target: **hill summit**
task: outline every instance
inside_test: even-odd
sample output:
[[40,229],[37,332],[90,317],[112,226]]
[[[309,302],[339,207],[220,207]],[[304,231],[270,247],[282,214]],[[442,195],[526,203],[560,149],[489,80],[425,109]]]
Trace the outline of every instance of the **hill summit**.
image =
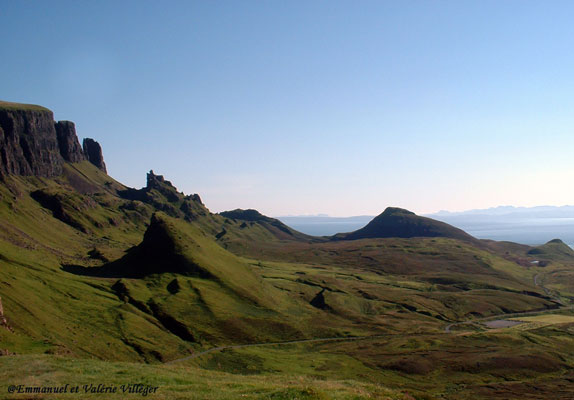
[[160,213],[156,213],[152,216],[150,224],[144,235],[142,242],[121,259],[104,267],[108,274],[129,277],[143,277],[155,273],[162,273],[169,272],[205,278],[209,278],[213,275],[206,269],[194,261],[193,253],[190,249],[195,243],[190,235],[185,235],[167,215]]
[[574,250],[560,239],[553,239],[544,244],[540,246],[534,247],[527,253],[532,256],[536,256],[540,258],[548,260],[552,259],[557,260],[571,260],[574,256]]
[[383,238],[396,237],[400,238],[423,237],[444,237],[468,241],[475,241],[473,237],[462,230],[445,223],[429,218],[419,216],[409,210],[393,207],[387,207],[385,211],[376,217],[364,227],[353,232],[340,234],[334,236],[334,240],[352,240],[368,238]]
[[295,230],[286,225],[282,222],[280,220],[263,215],[259,211],[252,209],[236,209],[229,211],[225,211],[218,213],[223,217],[237,221],[242,221],[241,229],[247,227],[247,222],[252,226],[256,224],[264,228],[270,232],[276,237],[282,239],[297,239],[306,240],[311,239],[311,237]]

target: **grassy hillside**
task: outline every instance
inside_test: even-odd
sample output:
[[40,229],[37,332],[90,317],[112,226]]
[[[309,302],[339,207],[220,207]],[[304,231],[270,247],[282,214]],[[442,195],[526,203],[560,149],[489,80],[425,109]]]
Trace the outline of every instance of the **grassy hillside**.
[[423,237],[444,237],[467,241],[476,241],[476,239],[459,229],[440,221],[434,220],[430,218],[418,216],[410,211],[399,208],[389,207],[385,211],[375,218],[364,227],[356,231],[350,233],[338,234],[333,237],[334,240],[353,240],[369,238],[381,238],[396,237],[400,238]]
[[[384,212],[366,232],[378,233],[353,240],[331,240],[306,236],[252,210],[240,210],[212,215],[197,195],[184,195],[162,177],[150,171],[146,188],[129,189],[87,162],[65,165],[65,174],[55,179],[7,176],[0,185],[0,295],[8,327],[0,326],[0,374],[3,382],[33,384],[141,381],[163,387],[153,398],[231,398],[394,398],[512,398],[509,393],[526,398],[533,385],[539,385],[545,393],[563,393],[574,361],[569,354],[574,323],[567,309],[574,298],[574,260],[562,243],[555,240],[537,249],[513,244],[478,241],[455,229],[398,209]],[[531,318],[511,328],[490,329],[484,319],[521,318]],[[217,346],[256,344],[252,347],[230,348],[199,354]]]
[[567,245],[560,239],[553,239],[545,244],[540,246],[535,247],[528,251],[528,255],[536,257],[545,261],[557,260],[561,260],[570,261],[574,260],[574,250]]
[[[317,400],[329,399],[346,400],[370,399],[405,400],[413,398],[399,390],[392,390],[381,385],[350,380],[326,380],[303,375],[278,375],[272,376],[252,375],[240,375],[183,365],[149,365],[138,363],[105,362],[85,359],[79,360],[43,355],[0,357],[0,374],[3,378],[0,395],[0,399],[27,399],[30,395],[8,395],[8,385],[12,384],[30,387],[53,386],[59,383],[70,384],[64,398],[111,399],[142,398],[187,400],[192,399],[211,399],[218,400],[242,398],[288,400],[294,399]],[[103,394],[86,392],[91,384],[96,387],[98,383],[105,383],[106,387],[116,388],[116,393]],[[142,393],[124,393],[123,389],[129,384],[142,384]],[[71,388],[78,386],[78,396],[70,393]],[[45,398],[56,398],[57,395],[45,395]],[[144,397],[144,390],[149,391]]]
[[[321,240],[304,234],[293,229],[276,219],[265,216],[255,210],[251,209],[247,210],[237,209],[231,211],[227,211],[219,213],[222,217],[226,218],[225,223],[227,224],[240,223],[239,228],[240,230],[248,228],[260,227],[273,234],[277,239],[288,240],[303,240],[307,241],[312,240]],[[220,238],[225,234],[223,233]],[[222,228],[225,230],[228,228]]]

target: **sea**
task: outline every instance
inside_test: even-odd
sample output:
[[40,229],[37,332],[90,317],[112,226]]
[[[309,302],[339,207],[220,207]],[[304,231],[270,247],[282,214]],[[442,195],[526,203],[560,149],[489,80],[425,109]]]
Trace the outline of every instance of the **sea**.
[[[543,244],[553,239],[560,239],[572,247],[574,246],[574,218],[512,218],[508,219],[502,218],[479,218],[475,216],[465,217],[461,216],[447,217],[433,215],[432,218],[437,219],[455,226],[480,239],[488,239],[500,241],[508,241],[530,245],[536,245]],[[360,216],[347,218],[327,217],[278,217],[281,221],[296,230],[314,236],[328,236],[344,232],[351,232],[363,228],[374,216]]]
[[351,232],[363,227],[371,221],[375,216],[336,217],[318,216],[288,216],[286,217],[278,217],[278,219],[290,227],[300,232],[315,236],[329,236],[339,233]]
[[508,241],[530,245],[536,245],[543,244],[553,239],[560,239],[571,247],[574,246],[574,218],[533,218],[521,220],[499,222],[487,221],[465,221],[463,220],[451,221],[448,218],[443,221],[453,225],[480,239],[490,239],[500,241]]

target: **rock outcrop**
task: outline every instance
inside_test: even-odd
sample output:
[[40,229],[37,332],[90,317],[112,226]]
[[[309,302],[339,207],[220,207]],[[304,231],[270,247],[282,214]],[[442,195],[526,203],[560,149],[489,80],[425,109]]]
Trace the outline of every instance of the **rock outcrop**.
[[100,144],[96,141],[90,138],[85,138],[83,141],[83,147],[84,153],[86,157],[90,162],[103,171],[107,173],[106,166],[104,162],[102,150]]
[[55,122],[52,111],[41,106],[6,102],[0,101],[0,176],[7,175],[53,177],[62,175],[64,162],[80,162],[87,159],[106,173],[106,168],[103,159],[101,146],[92,139],[85,139],[83,150],[80,146],[74,123],[69,121],[63,121]]
[[60,121],[55,124],[56,133],[61,156],[68,162],[80,162],[85,160],[86,158],[78,139],[74,123],[69,121]]
[[175,187],[171,182],[167,180],[161,175],[155,175],[151,169],[146,178],[147,182],[146,189],[150,191],[155,189],[156,190],[166,197],[169,202],[177,202],[184,193],[179,193]]
[[183,218],[189,221],[193,220],[200,216],[208,216],[209,212],[197,194],[189,195],[179,192],[175,186],[161,175],[155,175],[152,169],[147,175],[147,186],[139,190],[131,188],[117,192],[121,197],[128,200],[136,200],[151,205],[157,210],[164,212],[170,216],[178,218]]
[[0,171],[4,174],[9,174],[29,176],[53,177],[61,174],[63,170],[63,160],[60,152],[54,123],[53,114],[50,110],[37,106],[20,105],[12,103],[0,102]]

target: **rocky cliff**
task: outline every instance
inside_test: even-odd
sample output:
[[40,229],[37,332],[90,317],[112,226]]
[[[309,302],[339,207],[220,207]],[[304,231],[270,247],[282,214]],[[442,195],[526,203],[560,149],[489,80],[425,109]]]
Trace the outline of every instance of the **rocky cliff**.
[[64,162],[79,162],[87,159],[101,169],[106,171],[101,148],[99,144],[91,139],[84,139],[84,151],[80,146],[73,122],[67,121],[55,122],[52,111],[40,106],[6,102],[0,101],[0,175],[13,175],[51,177],[59,176],[63,171]]
[[78,139],[75,128],[75,123],[68,121],[60,121],[55,124],[60,153],[64,160],[71,162],[79,162],[85,160],[86,158]]
[[103,171],[107,173],[106,166],[104,162],[102,150],[101,146],[98,142],[90,138],[85,138],[83,142],[83,147],[84,153],[88,160],[97,167]]
[[0,103],[0,170],[3,174],[32,175],[46,177],[61,175],[63,158],[60,154],[58,142],[54,123],[53,114],[50,110],[38,106],[18,105],[11,103]]

